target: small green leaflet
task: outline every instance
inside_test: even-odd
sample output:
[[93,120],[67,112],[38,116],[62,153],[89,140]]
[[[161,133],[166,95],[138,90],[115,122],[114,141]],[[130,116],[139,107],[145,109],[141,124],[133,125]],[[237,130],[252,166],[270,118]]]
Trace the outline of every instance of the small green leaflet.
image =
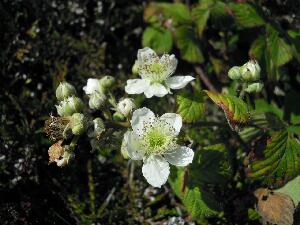
[[185,122],[190,123],[194,122],[202,118],[204,114],[204,100],[201,92],[196,90],[194,94],[184,93],[182,93],[177,95],[177,103],[178,107],[177,111],[182,117]]
[[300,203],[300,175],[294,179],[290,181],[283,187],[275,191],[278,192],[283,193],[289,195],[293,200],[295,205],[299,205],[297,204]]

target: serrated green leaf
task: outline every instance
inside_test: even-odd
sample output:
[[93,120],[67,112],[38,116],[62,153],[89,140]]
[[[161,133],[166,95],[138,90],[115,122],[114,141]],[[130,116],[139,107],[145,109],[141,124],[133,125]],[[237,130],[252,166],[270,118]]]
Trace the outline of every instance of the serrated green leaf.
[[298,30],[289,30],[288,33],[290,39],[292,43],[293,53],[294,57],[298,60],[299,63],[300,61],[300,31]]
[[143,34],[142,41],[143,46],[146,47],[146,46],[151,48],[155,50],[158,54],[162,54],[170,51],[172,48],[173,43],[172,34],[168,29],[152,27],[150,26],[151,27],[147,27]]
[[207,191],[202,187],[193,186],[193,187],[186,186],[186,174],[184,170],[185,169],[177,168],[172,167],[171,175],[169,178],[169,182],[174,192],[181,200],[187,210],[195,220],[201,220],[205,218],[217,215],[220,209],[220,206],[216,200],[214,200],[213,196]]
[[200,43],[198,41],[195,33],[192,27],[184,26],[182,26],[176,29],[176,43],[178,48],[179,48],[182,59],[192,63],[202,63],[204,60],[200,47]]
[[214,144],[216,145],[211,145],[204,148],[197,152],[194,157],[193,163],[190,167],[190,177],[195,179],[190,179],[190,185],[194,185],[197,186],[205,184],[224,185],[226,184],[232,175],[232,169],[228,157],[228,153],[223,144]]
[[293,56],[291,47],[283,37],[280,37],[280,33],[275,29],[271,26],[267,26],[267,35],[265,56],[266,66],[268,74],[269,79],[279,79],[280,77],[278,69],[281,66],[285,64],[291,60]]
[[250,158],[249,163],[249,167],[247,173],[249,177],[255,180],[258,180],[265,184],[276,187],[280,187],[295,177],[300,174],[300,145],[298,140],[285,130],[274,133],[268,141],[266,148],[262,152],[263,157],[257,157],[258,153]]
[[205,27],[208,19],[209,17],[210,12],[208,8],[204,8],[200,5],[198,6],[193,8],[192,11],[192,16],[193,20],[196,24],[198,36],[202,37],[202,34]]
[[265,22],[261,15],[258,12],[252,5],[245,3],[230,3],[229,6],[233,12],[235,18],[237,22],[240,26],[249,28],[254,27],[260,26],[265,24]]
[[195,94],[183,93],[177,95],[177,103],[178,107],[177,111],[182,117],[185,122],[191,123],[196,121],[202,118],[204,114],[204,102],[203,97],[201,93],[197,91]]
[[205,91],[206,93],[213,102],[223,109],[224,112],[229,124],[233,130],[238,130],[238,125],[241,125],[246,124],[250,117],[250,116],[247,105],[244,101],[239,98],[236,97],[236,96],[221,94],[209,91]]
[[192,19],[189,8],[185,4],[181,3],[160,3],[160,6],[163,8],[164,12],[165,15],[172,18],[176,24],[186,24],[191,23]]
[[276,191],[277,192],[283,193],[289,196],[293,199],[295,205],[299,205],[298,204],[300,201],[300,176],[299,176],[294,179],[290,181],[284,186]]

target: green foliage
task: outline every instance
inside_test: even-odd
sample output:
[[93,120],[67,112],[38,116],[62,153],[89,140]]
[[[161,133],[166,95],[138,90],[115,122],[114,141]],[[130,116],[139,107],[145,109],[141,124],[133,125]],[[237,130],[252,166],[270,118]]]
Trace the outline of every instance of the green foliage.
[[259,26],[261,26],[265,24],[265,22],[261,15],[258,12],[254,6],[250,4],[246,3],[230,3],[229,6],[232,11],[233,9],[233,14],[238,24],[243,27],[249,28]]
[[196,24],[197,32],[200,37],[202,37],[203,32],[206,26],[210,13],[209,9],[207,8],[202,8],[204,7],[200,5],[193,8],[191,14],[192,12],[192,15],[193,19]]
[[193,218],[199,220],[218,214],[222,207],[221,205],[208,187],[208,185],[214,185],[222,187],[228,182],[232,175],[232,171],[226,149],[223,144],[217,144],[215,145],[209,146],[197,152],[194,158],[194,162],[191,166],[188,171],[179,168],[173,170],[169,179],[172,188],[176,194],[182,201]]
[[196,121],[202,118],[204,114],[204,101],[202,92],[196,90],[194,94],[184,93],[182,93],[177,95],[177,103],[178,107],[177,111],[182,117],[185,122],[191,123]]
[[161,3],[161,6],[163,9],[166,17],[170,17],[174,20],[176,24],[183,24],[190,23],[191,21],[191,16],[189,8],[185,4],[181,3]]
[[276,187],[281,187],[289,181],[296,177],[300,172],[300,145],[298,140],[290,133],[285,130],[274,133],[268,141],[265,149],[262,149],[262,152],[257,152],[261,149],[256,149],[255,154],[251,156],[249,164],[248,176],[254,180],[258,180],[265,184]]
[[195,220],[201,220],[205,218],[205,217],[209,217],[214,216],[218,214],[218,210],[220,207],[217,201],[214,200],[209,192],[203,190],[198,187],[190,187],[185,183],[187,178],[186,172],[182,169],[173,169],[169,178],[169,182],[172,188],[176,195],[180,198],[182,202],[185,206],[188,211]]
[[298,204],[300,201],[300,175],[290,181],[285,185],[281,188],[276,190],[276,192],[278,192],[286,194],[290,196],[293,200],[295,205],[299,205]]
[[216,93],[208,91],[205,91],[206,93],[213,102],[223,109],[224,112],[230,126],[234,129],[238,129],[238,125],[242,124],[246,124],[250,117],[247,104],[241,99],[235,96]]
[[196,34],[193,28],[188,26],[181,26],[176,29],[176,43],[178,48],[179,48],[182,59],[192,63],[202,63],[204,60],[202,52],[199,46],[199,42],[196,37]]
[[144,32],[143,34],[142,41],[143,46],[152,48],[153,49],[159,54],[162,54],[168,52],[172,49],[173,41],[171,32],[167,29],[156,27],[147,27]]

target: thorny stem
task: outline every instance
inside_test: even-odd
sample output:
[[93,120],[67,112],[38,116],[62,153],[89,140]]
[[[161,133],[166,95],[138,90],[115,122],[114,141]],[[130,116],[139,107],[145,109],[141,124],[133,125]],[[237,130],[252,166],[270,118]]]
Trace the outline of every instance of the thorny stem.
[[90,158],[87,163],[88,180],[89,193],[90,201],[89,200],[90,204],[90,208],[93,216],[95,216],[95,189],[93,176],[92,161]]
[[196,72],[199,76],[200,78],[210,91],[217,92],[218,92],[217,90],[206,75],[200,66],[194,66],[194,68]]
[[128,128],[130,127],[130,123],[128,121],[124,122],[108,121],[106,121],[104,122],[106,127],[111,128]]

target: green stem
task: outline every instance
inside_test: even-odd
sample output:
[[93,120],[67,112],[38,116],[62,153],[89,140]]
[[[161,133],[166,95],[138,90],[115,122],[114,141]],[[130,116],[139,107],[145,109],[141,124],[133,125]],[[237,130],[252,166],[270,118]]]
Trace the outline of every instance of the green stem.
[[130,127],[130,123],[128,121],[124,122],[108,121],[106,121],[104,122],[106,127],[113,128],[128,128]]
[[93,175],[92,165],[92,161],[90,158],[87,163],[88,180],[89,194],[90,202],[89,200],[90,205],[90,209],[93,216],[95,216],[96,213],[95,208],[95,189]]

